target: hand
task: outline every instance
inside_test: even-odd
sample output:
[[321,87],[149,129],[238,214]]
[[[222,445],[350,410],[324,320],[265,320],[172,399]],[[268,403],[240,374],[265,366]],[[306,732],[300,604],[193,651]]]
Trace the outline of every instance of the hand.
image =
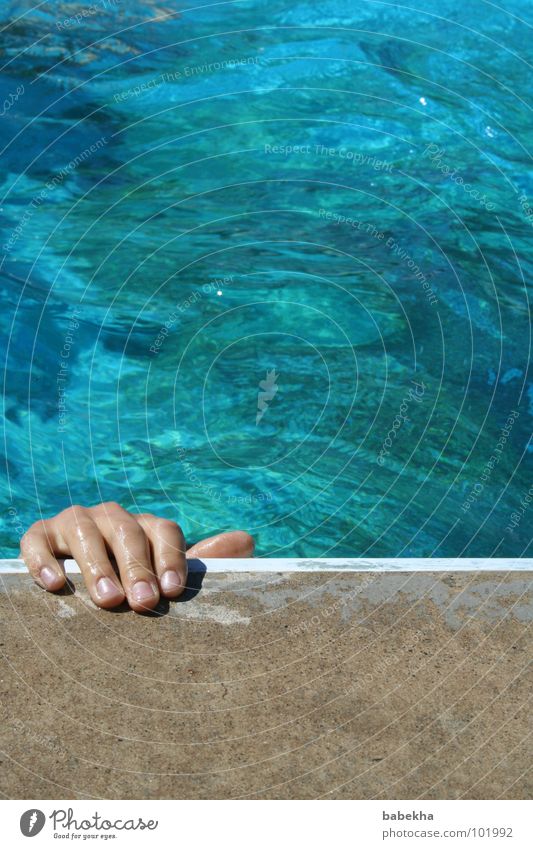
[[[95,604],[102,608],[112,608],[122,603],[126,598],[131,608],[139,613],[156,607],[161,595],[168,598],[176,598],[185,590],[187,575],[186,544],[182,531],[175,522],[157,517],[152,514],[131,514],[117,504],[110,502],[93,507],[72,506],[51,519],[35,522],[21,539],[21,554],[35,581],[47,591],[58,591],[67,583],[64,571],[56,558],[72,557],[77,561],[89,592]],[[254,542],[251,536],[241,531],[233,531],[205,539],[187,550],[189,558],[200,557],[236,558],[253,556]],[[110,561],[110,556],[114,556],[118,569],[118,576]]]

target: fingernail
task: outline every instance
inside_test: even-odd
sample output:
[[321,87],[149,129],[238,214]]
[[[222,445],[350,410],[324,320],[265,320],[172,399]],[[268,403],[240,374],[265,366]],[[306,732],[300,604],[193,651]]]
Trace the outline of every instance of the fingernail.
[[39,577],[42,582],[47,588],[52,589],[56,585],[58,581],[58,577],[56,573],[51,567],[45,566],[40,570]]
[[172,570],[167,570],[162,576],[160,580],[162,590],[165,592],[174,592],[182,588],[183,584],[181,578],[176,572]]
[[110,600],[113,598],[123,598],[124,594],[114,583],[109,577],[102,577],[97,581],[96,588],[96,593],[99,599],[106,600]]
[[149,583],[141,580],[134,584],[132,591],[132,598],[138,603],[142,603],[152,601],[156,593]]

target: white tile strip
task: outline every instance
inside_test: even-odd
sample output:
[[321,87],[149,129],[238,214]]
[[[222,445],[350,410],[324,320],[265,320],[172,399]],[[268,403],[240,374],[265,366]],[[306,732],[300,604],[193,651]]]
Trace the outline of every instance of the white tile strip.
[[[252,559],[210,559],[189,561],[189,571],[194,572],[206,571],[216,573],[239,572],[301,572],[306,571],[387,572],[410,571],[443,572],[456,571],[486,572],[503,571],[533,571],[533,559],[481,558],[389,558],[352,559],[346,558],[314,559],[271,559],[256,558]],[[21,560],[0,560],[0,574],[10,574],[25,573],[27,569]],[[65,560],[66,573],[79,573],[79,568],[75,560]]]

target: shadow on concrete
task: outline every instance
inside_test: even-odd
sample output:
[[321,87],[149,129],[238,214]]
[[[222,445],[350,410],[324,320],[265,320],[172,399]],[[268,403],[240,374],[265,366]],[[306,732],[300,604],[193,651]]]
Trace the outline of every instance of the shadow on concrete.
[[[204,577],[207,571],[205,564],[200,560],[196,559],[192,559],[188,561],[188,572],[186,588],[184,592],[178,598],[174,599],[161,598],[157,606],[152,610],[141,615],[151,618],[155,618],[167,615],[173,605],[186,603],[194,599],[198,594],[202,587]],[[119,607],[114,609],[115,612],[126,612],[130,610],[129,606],[125,603]]]
[[185,603],[195,598],[201,590],[204,578],[207,571],[205,563],[198,559],[190,559],[188,562],[188,572],[186,589],[179,597],[171,602],[176,604]]

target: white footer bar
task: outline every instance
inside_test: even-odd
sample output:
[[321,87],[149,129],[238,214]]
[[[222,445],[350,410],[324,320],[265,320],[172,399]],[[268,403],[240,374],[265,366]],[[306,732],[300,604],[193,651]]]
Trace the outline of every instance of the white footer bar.
[[[425,849],[443,847],[508,847],[512,849],[528,849],[531,845],[531,802],[514,800],[367,800],[322,800],[288,801],[273,799],[266,801],[253,798],[248,800],[24,800],[1,800],[0,807],[5,846],[28,848],[28,837],[37,836],[34,847],[57,847],[67,838],[70,843],[104,845],[102,838],[110,839],[113,845],[143,848],[178,845],[224,849],[269,849],[274,846],[321,849],[325,846],[348,846],[380,849],[404,847]],[[352,833],[353,839],[345,840]]]

